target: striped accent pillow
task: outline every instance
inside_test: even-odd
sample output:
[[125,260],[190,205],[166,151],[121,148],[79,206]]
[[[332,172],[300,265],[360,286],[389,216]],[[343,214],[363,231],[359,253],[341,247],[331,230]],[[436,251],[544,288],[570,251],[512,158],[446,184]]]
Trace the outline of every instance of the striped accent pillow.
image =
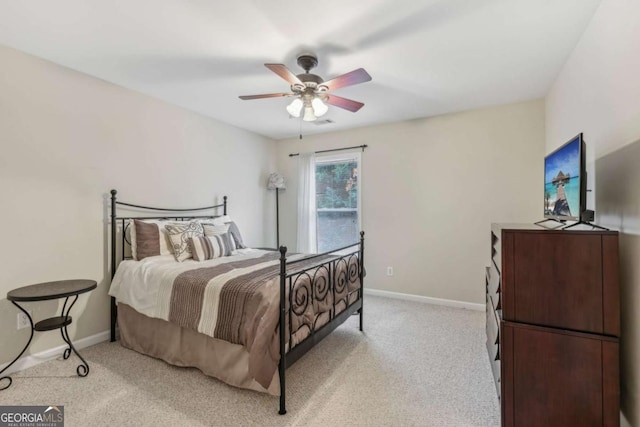
[[212,222],[214,226],[224,225],[228,226],[236,247],[238,249],[243,249],[247,247],[243,244],[243,240],[239,230],[235,222],[227,215],[224,216],[213,218]]
[[231,255],[232,251],[231,247],[232,243],[232,239],[229,233],[224,233],[211,236],[198,236],[189,238],[189,244],[194,261],[202,261]]
[[234,252],[237,248],[234,237],[230,230],[229,224],[216,225],[203,223],[204,235],[207,236],[214,236],[226,233],[229,233],[230,237],[230,244],[231,242],[230,250]]

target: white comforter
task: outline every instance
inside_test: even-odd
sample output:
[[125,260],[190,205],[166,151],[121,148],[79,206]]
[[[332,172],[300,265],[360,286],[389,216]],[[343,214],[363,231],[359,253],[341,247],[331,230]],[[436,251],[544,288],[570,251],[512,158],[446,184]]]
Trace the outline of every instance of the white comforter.
[[[127,260],[120,262],[108,293],[119,301],[130,306],[140,313],[153,318],[168,320],[170,307],[172,288],[175,280],[178,275],[189,270],[210,267],[229,262],[257,258],[265,255],[267,251],[249,248],[234,251],[234,255],[201,262],[190,259],[178,263],[172,255],[164,255],[145,258],[141,261]],[[268,263],[261,263],[251,267],[234,270],[216,277],[207,285],[202,311],[202,315],[197,330],[202,333],[213,337],[218,317],[218,300],[222,286],[232,277],[272,265],[276,265],[280,262],[276,260]],[[287,259],[293,260],[303,255],[293,255]]]

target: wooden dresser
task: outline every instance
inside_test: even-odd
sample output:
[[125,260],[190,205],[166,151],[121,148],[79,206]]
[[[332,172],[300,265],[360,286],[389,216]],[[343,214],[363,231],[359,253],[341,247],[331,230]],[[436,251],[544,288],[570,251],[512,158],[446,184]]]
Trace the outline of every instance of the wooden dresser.
[[503,426],[619,426],[619,341],[620,329],[618,263],[618,233],[609,231],[571,231],[547,230],[534,225],[512,224],[492,224],[492,263],[486,270],[486,317],[487,348],[500,402]]

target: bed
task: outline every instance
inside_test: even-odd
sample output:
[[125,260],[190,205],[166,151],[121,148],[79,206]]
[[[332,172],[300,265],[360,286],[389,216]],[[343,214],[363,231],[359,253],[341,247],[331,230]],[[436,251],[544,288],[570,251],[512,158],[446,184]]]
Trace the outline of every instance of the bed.
[[112,281],[109,293],[111,297],[111,342],[116,340],[116,327],[123,346],[178,366],[194,367],[231,385],[279,396],[279,414],[286,414],[286,369],[352,315],[357,314],[363,331],[364,232],[360,233],[360,242],[326,253],[310,255],[288,253],[284,245],[276,250],[249,248],[244,246],[238,230],[228,214],[228,200],[225,195],[221,204],[197,208],[177,209],[143,206],[118,201],[116,190],[111,190],[111,260]]

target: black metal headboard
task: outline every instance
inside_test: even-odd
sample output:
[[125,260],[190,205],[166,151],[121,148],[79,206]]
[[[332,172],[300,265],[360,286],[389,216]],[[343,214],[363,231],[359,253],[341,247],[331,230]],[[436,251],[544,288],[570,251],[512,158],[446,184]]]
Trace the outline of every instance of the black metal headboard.
[[[117,264],[116,254],[117,248],[116,243],[117,239],[118,221],[121,221],[121,241],[122,260],[126,259],[125,254],[126,243],[132,243],[127,240],[126,231],[133,219],[170,219],[178,221],[185,221],[193,219],[210,218],[215,218],[222,215],[216,214],[222,207],[222,214],[227,216],[227,196],[223,196],[223,204],[193,208],[163,208],[144,206],[122,202],[117,200],[117,190],[114,189],[110,191],[111,195],[111,212],[110,216],[111,230],[111,280],[114,277]],[[117,209],[118,205],[136,209],[145,212],[162,212],[164,215],[142,216],[117,216]],[[115,341],[115,330],[114,326],[117,315],[117,309],[115,298],[111,296],[111,318],[112,326],[111,341]],[[185,215],[180,213],[193,213],[202,211],[212,211],[211,215]]]

